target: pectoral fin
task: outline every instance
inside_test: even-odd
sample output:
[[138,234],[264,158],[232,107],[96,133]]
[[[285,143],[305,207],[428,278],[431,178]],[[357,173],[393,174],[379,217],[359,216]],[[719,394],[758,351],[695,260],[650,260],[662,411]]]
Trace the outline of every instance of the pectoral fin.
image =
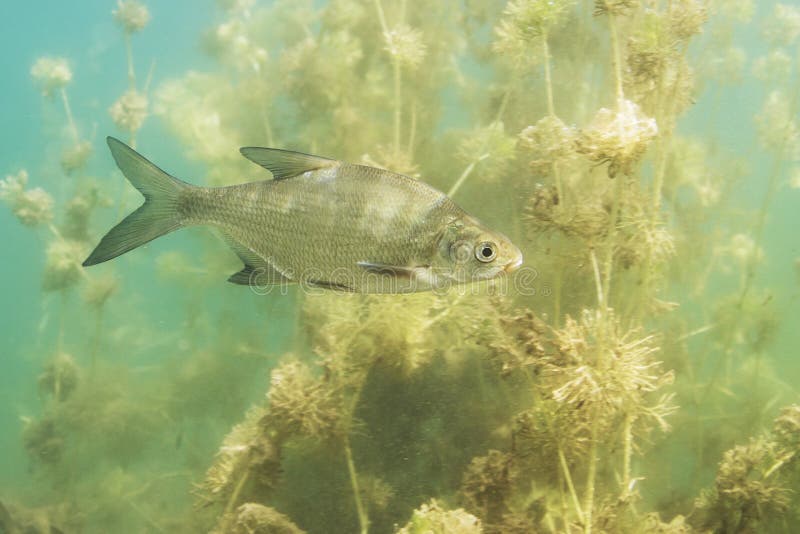
[[428,290],[439,285],[441,278],[434,273],[433,268],[429,265],[401,266],[362,261],[356,264],[368,273],[379,275],[382,279],[377,280],[378,292],[390,292],[405,293]]
[[355,291],[352,287],[342,284],[334,282],[318,280],[308,280],[304,283],[312,287],[325,289],[344,292],[353,292]]
[[387,276],[393,276],[399,278],[405,278],[410,279],[418,277],[421,271],[427,271],[430,266],[399,266],[363,261],[356,264],[367,272]]
[[281,180],[293,177],[309,171],[338,166],[339,161],[303,153],[271,148],[251,147],[242,147],[239,152],[245,157],[272,172],[274,180]]

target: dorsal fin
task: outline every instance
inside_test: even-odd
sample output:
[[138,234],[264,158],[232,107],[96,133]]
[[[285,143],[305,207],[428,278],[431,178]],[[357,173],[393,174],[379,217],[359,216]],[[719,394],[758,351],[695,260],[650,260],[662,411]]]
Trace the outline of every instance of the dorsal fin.
[[340,163],[336,160],[287,150],[257,147],[242,147],[239,152],[248,159],[270,171],[276,180],[280,180],[293,177],[308,171],[333,167]]

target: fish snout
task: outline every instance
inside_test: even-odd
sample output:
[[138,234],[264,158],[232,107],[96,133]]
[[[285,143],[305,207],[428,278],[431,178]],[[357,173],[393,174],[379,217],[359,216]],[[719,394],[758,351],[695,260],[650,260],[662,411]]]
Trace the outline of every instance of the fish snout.
[[505,272],[510,273],[515,271],[522,265],[523,261],[523,256],[521,252],[517,248],[511,260],[506,264],[504,268]]

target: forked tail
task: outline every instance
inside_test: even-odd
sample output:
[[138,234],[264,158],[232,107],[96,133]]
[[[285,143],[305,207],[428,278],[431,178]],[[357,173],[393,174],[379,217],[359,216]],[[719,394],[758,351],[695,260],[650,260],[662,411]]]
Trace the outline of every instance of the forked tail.
[[83,266],[90,266],[110,260],[165,234],[177,229],[184,225],[178,209],[179,200],[184,192],[189,190],[192,186],[166,173],[124,143],[112,137],[108,137],[107,142],[117,165],[124,175],[142,194],[146,198],[144,204],[111,229],[101,240],[95,249],[83,263]]

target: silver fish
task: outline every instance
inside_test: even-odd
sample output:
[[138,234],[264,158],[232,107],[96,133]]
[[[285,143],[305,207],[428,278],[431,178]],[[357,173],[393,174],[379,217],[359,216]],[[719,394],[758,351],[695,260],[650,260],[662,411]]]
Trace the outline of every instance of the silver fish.
[[82,265],[87,266],[105,262],[176,229],[197,224],[215,227],[243,262],[245,268],[228,278],[232,283],[255,286],[270,286],[293,283],[364,293],[407,293],[446,287],[452,284],[488,279],[521,266],[523,254],[506,237],[485,227],[441,192],[420,181],[389,171],[281,149],[248,147],[240,149],[241,154],[270,171],[274,179],[225,187],[196,187],[167,174],[121,141],[111,137],[106,139],[118,167],[145,198],[145,203],[110,230]]

